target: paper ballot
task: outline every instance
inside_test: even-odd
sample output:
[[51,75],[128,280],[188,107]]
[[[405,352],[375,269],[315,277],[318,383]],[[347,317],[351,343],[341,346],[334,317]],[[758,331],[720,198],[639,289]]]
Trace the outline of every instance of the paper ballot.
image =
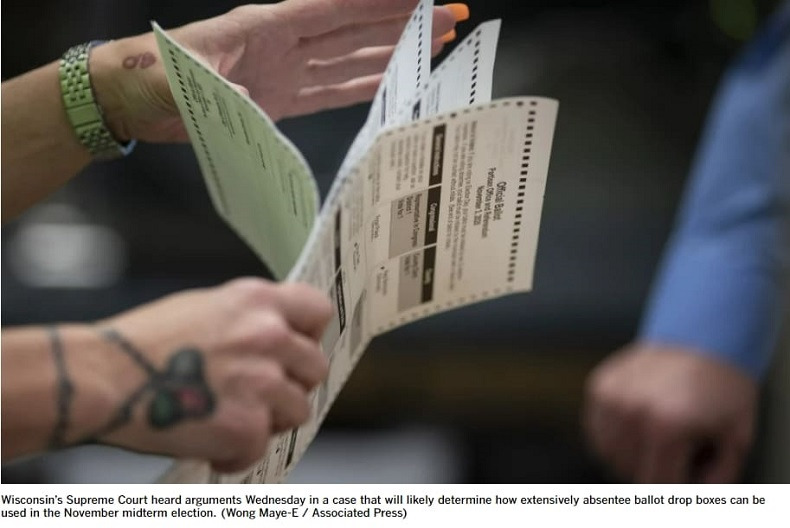
[[299,152],[260,108],[154,24],[155,32],[171,86],[216,210],[280,279],[305,282],[328,293],[335,312],[321,343],[330,363],[329,378],[313,393],[311,418],[304,425],[272,440],[267,454],[251,469],[235,475],[215,475],[204,462],[179,461],[160,481],[167,482],[269,483],[283,481],[313,440],[325,416],[372,338],[393,328],[430,315],[486,299],[531,289],[543,197],[558,103],[551,98],[519,97],[491,101],[492,75],[500,21],[485,22],[473,31],[432,73],[430,67],[432,0],[421,0],[407,24],[370,107],[370,113],[347,154],[321,209],[313,173]]

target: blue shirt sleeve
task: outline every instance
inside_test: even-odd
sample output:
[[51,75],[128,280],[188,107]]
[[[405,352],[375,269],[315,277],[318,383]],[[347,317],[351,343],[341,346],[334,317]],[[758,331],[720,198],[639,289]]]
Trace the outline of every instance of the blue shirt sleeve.
[[785,2],[755,41],[751,43],[726,76],[715,102],[698,152],[675,231],[669,245],[644,316],[640,336],[643,341],[687,346],[736,366],[758,379],[764,374],[775,346],[785,298],[784,279],[790,245],[786,237],[788,198],[790,187],[790,2]]

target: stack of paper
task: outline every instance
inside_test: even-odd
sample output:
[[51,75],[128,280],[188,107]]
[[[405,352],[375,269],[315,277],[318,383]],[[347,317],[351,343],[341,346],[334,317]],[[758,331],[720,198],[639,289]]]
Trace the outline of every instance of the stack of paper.
[[493,68],[500,23],[492,20],[477,27],[434,71],[430,71],[432,0],[421,0],[405,28],[363,125],[343,163],[321,210],[315,180],[302,155],[255,103],[154,26],[171,85],[216,209],[280,279],[306,282],[328,293],[334,302],[334,317],[322,341],[330,363],[329,379],[314,393],[312,418],[299,428],[272,440],[268,454],[253,468],[239,475],[214,475],[204,463],[180,462],[162,479],[166,482],[282,482],[312,441],[330,407],[372,338],[393,328],[430,315],[486,299],[531,289],[540,217],[558,102],[549,99],[522,97],[491,101]]

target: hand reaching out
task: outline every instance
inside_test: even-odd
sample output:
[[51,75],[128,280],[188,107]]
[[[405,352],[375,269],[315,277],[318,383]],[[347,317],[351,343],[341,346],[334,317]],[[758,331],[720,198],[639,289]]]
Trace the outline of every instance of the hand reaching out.
[[[174,38],[202,58],[214,69],[245,92],[275,120],[358,103],[372,98],[402,30],[416,4],[416,0],[288,0],[277,4],[242,6],[220,16],[186,25],[170,31]],[[156,142],[186,140],[186,135],[168,85],[152,33],[101,45],[92,51],[91,68],[94,87],[111,128],[120,141],[132,138]],[[469,16],[465,6],[434,7],[433,20],[433,54],[439,52],[456,22]]]
[[[235,85],[238,90],[248,93],[274,120],[354,104],[372,98],[400,33],[418,0],[286,0],[278,4],[242,6],[214,18],[199,21],[168,31],[181,43]],[[3,130],[14,130],[13,134],[3,134],[3,221],[10,219],[48,195],[83,169],[93,159],[89,150],[79,140],[64,111],[59,76],[59,61],[55,61],[3,83],[2,114]],[[103,121],[116,140],[123,144],[132,139],[151,142],[187,141],[187,134],[171,92],[153,32],[113,41],[92,48],[88,62],[92,92],[102,110]],[[470,15],[464,3],[433,8],[433,53],[454,37],[454,24]]]

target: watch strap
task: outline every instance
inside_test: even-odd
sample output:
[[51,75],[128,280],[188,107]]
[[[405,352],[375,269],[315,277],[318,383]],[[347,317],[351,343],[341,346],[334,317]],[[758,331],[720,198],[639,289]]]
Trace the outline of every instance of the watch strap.
[[59,77],[63,102],[67,116],[81,144],[87,148],[96,159],[112,159],[130,154],[135,145],[134,139],[124,144],[118,142],[106,126],[102,110],[93,93],[88,62],[91,49],[104,41],[92,41],[71,47],[62,57],[59,66]]

